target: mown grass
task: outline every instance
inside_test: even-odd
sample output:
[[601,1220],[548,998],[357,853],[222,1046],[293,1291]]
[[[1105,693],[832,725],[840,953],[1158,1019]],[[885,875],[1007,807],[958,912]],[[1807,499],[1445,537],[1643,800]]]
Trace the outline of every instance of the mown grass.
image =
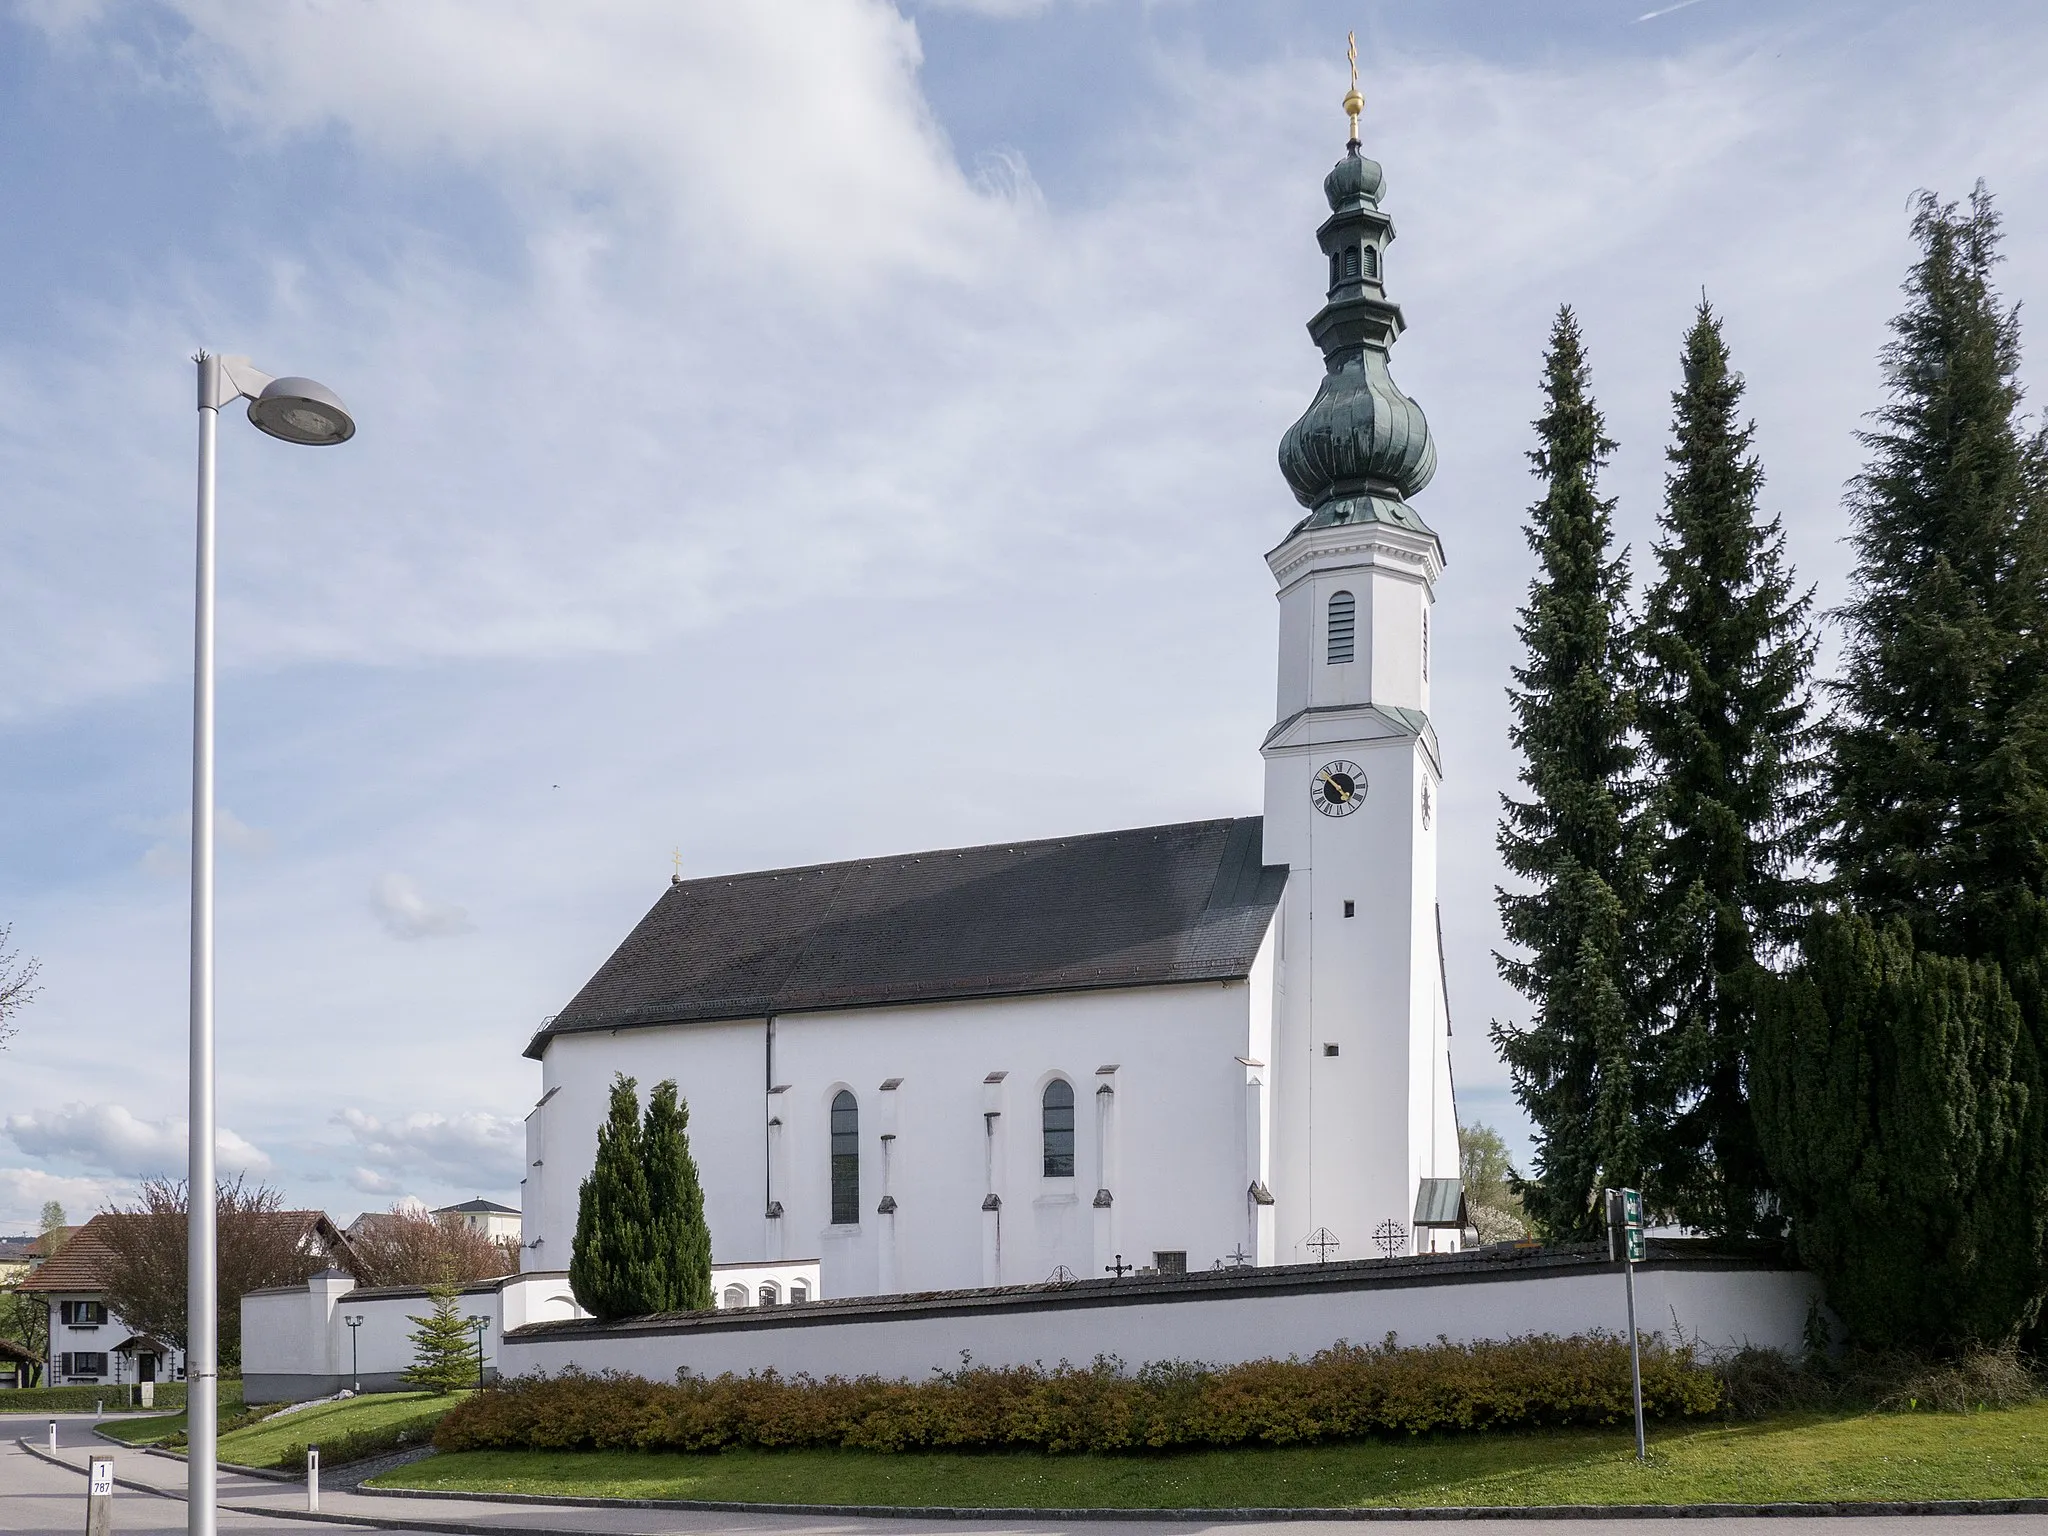
[[2048,1402],[1972,1413],[1802,1414],[1749,1424],[1675,1425],[1653,1431],[1648,1466],[1636,1465],[1630,1431],[1592,1430],[1465,1434],[1311,1447],[1203,1451],[1161,1456],[734,1451],[713,1454],[483,1451],[436,1456],[373,1479],[373,1485],[459,1491],[821,1504],[978,1507],[1165,1508],[1823,1502],[2048,1496]]
[[413,1392],[365,1395],[276,1417],[223,1435],[219,1443],[220,1460],[246,1466],[269,1468],[295,1461],[292,1453],[309,1444],[341,1443],[347,1436],[404,1429],[426,1429],[466,1394]]
[[[156,1414],[140,1417],[124,1417],[117,1421],[103,1422],[100,1427],[104,1433],[125,1443],[137,1445],[157,1444],[175,1434],[183,1434],[187,1425],[186,1413],[181,1411],[173,1414]],[[217,1423],[223,1425],[244,1412],[243,1385],[240,1380],[226,1380],[219,1384]]]

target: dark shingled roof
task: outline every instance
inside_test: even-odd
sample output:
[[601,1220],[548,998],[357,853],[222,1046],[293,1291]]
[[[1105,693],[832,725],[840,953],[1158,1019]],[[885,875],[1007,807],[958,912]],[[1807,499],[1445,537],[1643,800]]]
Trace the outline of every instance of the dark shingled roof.
[[674,884],[562,1012],[543,1025],[524,1053],[538,1060],[552,1036],[579,1031],[746,1018],[791,1012],[1064,991],[1245,978],[1285,885],[1286,868],[1261,866],[1262,817],[1199,822],[701,879]]

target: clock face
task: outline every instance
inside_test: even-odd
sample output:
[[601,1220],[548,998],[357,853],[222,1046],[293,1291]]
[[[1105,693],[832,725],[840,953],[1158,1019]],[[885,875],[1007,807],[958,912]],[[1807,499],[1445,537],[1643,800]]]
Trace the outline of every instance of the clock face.
[[1312,802],[1318,812],[1328,816],[1346,816],[1356,810],[1362,802],[1367,791],[1367,781],[1363,770],[1355,763],[1339,760],[1325,765],[1316,773],[1311,786]]

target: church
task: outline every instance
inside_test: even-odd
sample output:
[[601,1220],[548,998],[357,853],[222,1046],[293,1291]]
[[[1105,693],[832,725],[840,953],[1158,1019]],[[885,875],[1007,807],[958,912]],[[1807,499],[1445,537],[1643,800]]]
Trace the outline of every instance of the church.
[[1327,297],[1307,327],[1327,368],[1311,404],[1280,442],[1279,469],[1305,513],[1266,557],[1278,598],[1276,719],[1263,740],[1264,814],[674,881],[595,975],[530,1041],[544,1090],[526,1122],[524,1268],[564,1270],[613,1075],[676,1080],[687,1100],[716,1263],[816,1261],[824,1298],[1014,1285],[1127,1272],[1298,1263],[1456,1248],[1464,1222],[1436,874],[1441,758],[1430,718],[1430,629],[1443,548],[1410,501],[1431,480],[1436,454],[1424,415],[1388,372],[1405,320],[1385,288],[1393,224],[1381,205],[1382,167],[1361,153],[1356,80],[1347,152],[1325,178]]

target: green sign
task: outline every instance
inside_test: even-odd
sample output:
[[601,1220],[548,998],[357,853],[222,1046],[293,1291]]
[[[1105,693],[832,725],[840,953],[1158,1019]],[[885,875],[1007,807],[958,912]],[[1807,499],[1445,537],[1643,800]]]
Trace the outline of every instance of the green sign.
[[1632,1264],[1644,1262],[1646,1247],[1644,1234],[1640,1227],[1631,1227],[1626,1230],[1626,1253],[1627,1261]]
[[1626,1229],[1632,1233],[1640,1233],[1643,1228],[1642,1203],[1640,1191],[1635,1189],[1622,1189],[1623,1223]]

